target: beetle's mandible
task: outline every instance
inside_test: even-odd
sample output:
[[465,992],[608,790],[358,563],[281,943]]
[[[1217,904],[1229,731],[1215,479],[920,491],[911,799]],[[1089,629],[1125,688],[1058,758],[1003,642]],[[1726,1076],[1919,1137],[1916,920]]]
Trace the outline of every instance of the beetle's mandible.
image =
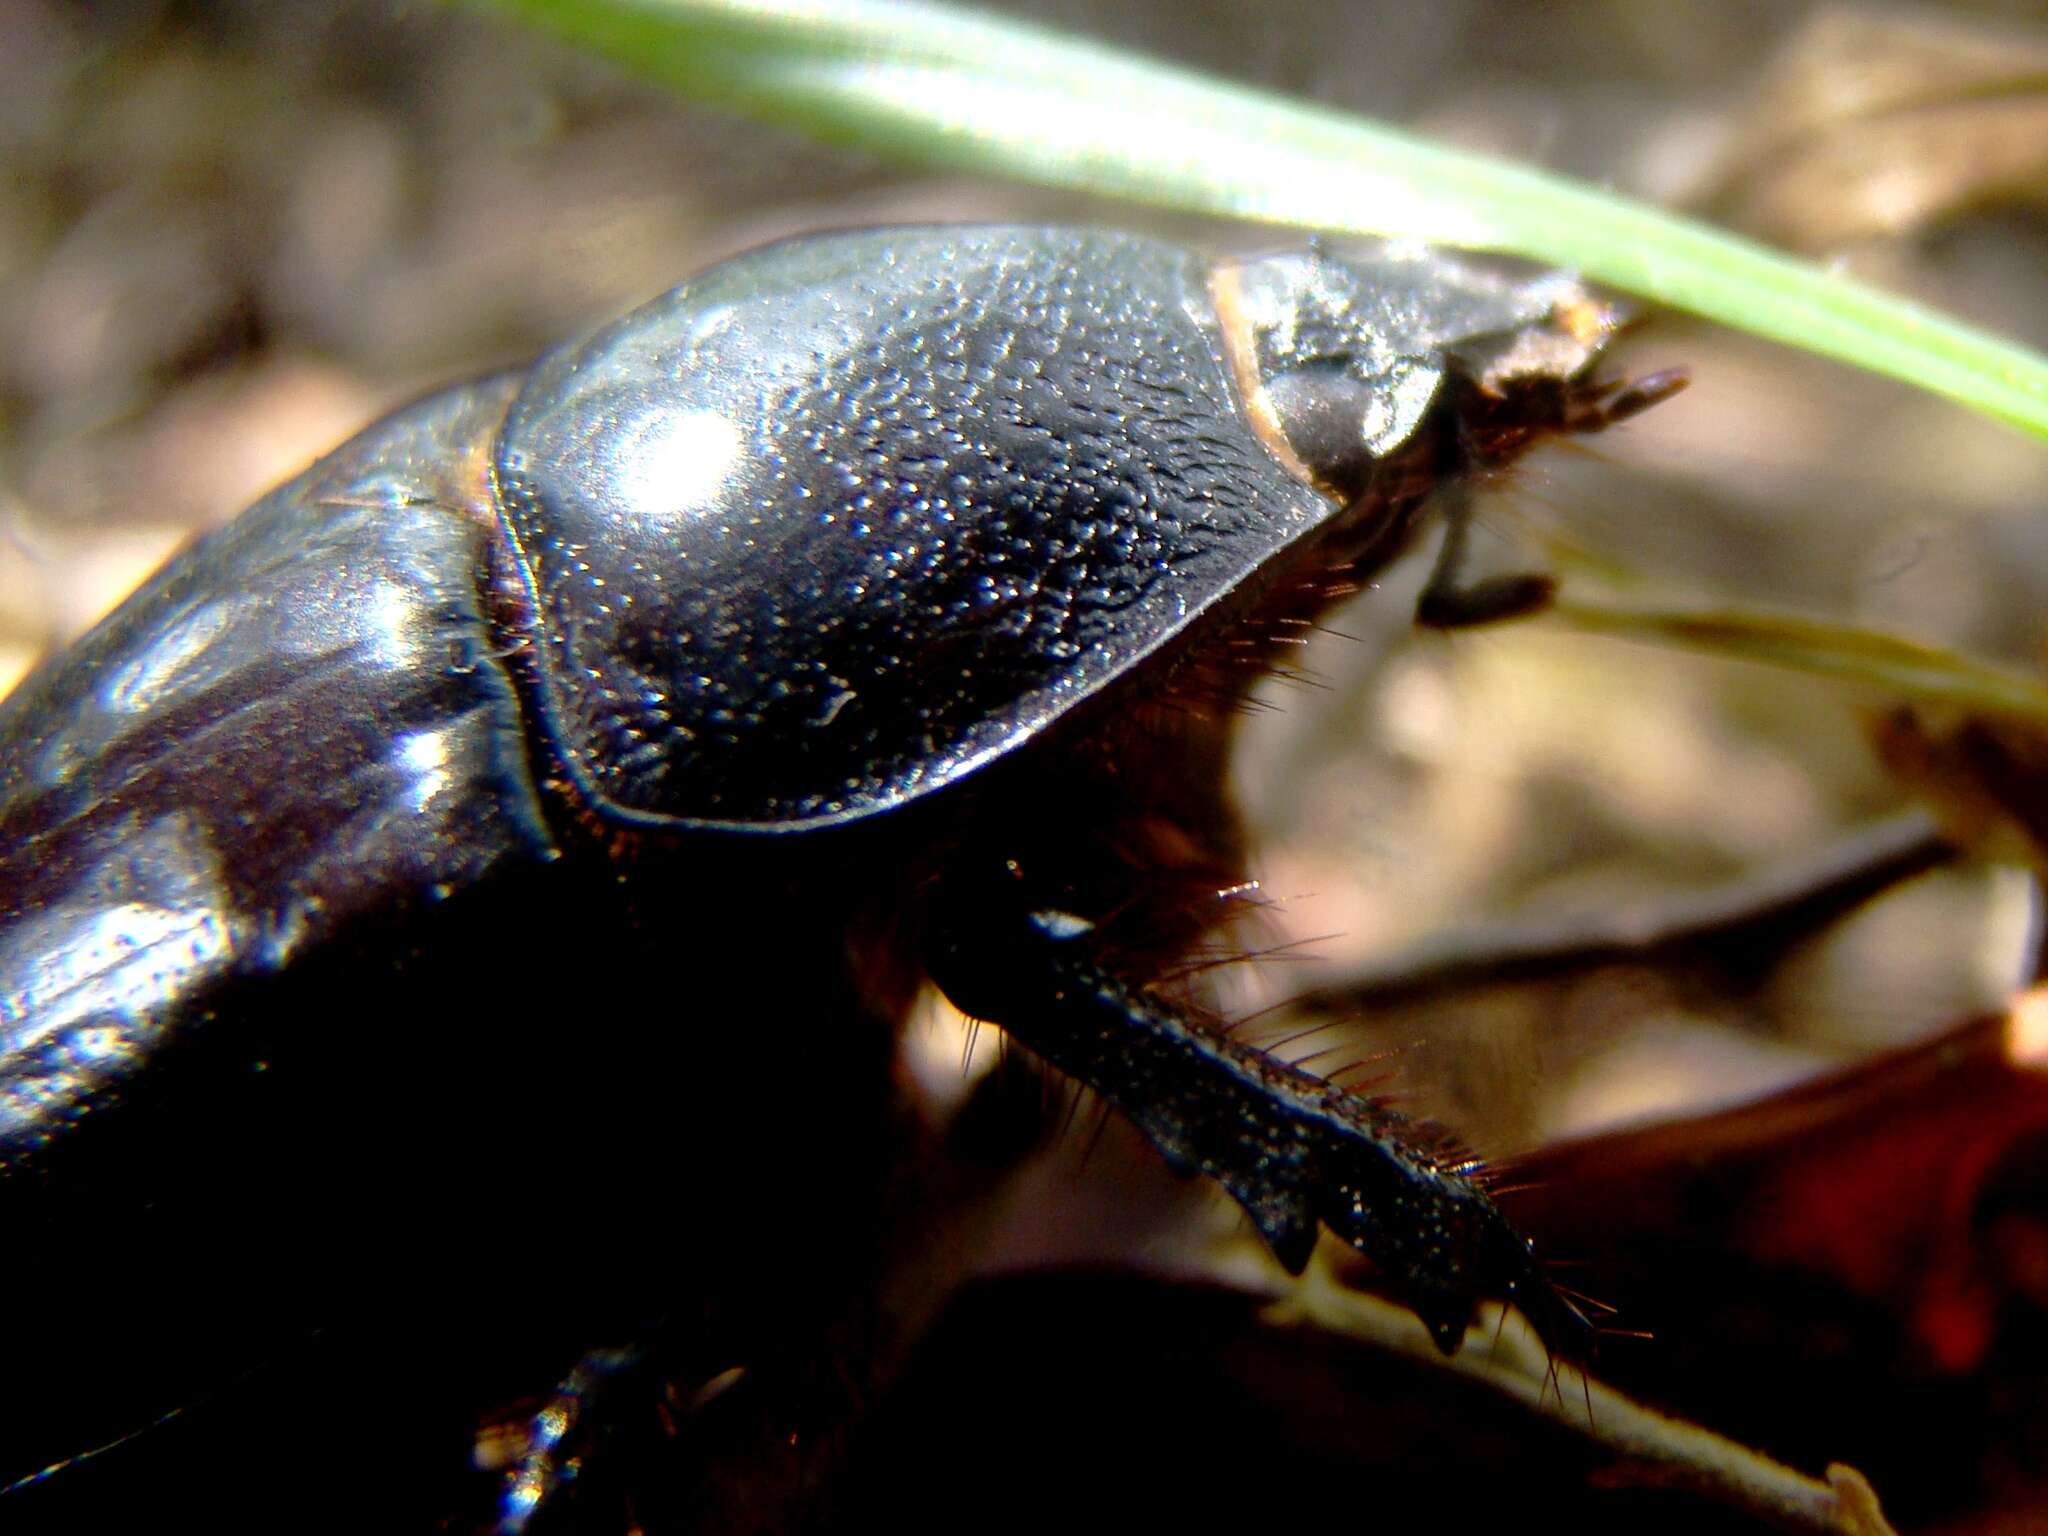
[[[1399,552],[1436,487],[1506,463],[1543,435],[1599,429],[1669,392],[1665,377],[1625,387],[1595,372],[1617,317],[1569,276],[1512,277],[1423,248],[1369,245],[1220,260],[1136,236],[1074,229],[942,226],[816,236],[739,257],[525,371],[442,391],[380,422],[187,552],[0,706],[0,1219],[33,1267],[10,1262],[1,1482],[204,1397],[280,1348],[319,1350],[353,1326],[419,1382],[446,1356],[464,1387],[406,1394],[452,1448],[448,1468],[381,1467],[376,1501],[425,1508],[459,1474],[469,1386],[509,1318],[569,1355],[660,1317],[678,1370],[795,1372],[820,1270],[868,1278],[901,1248],[906,1187],[942,1181],[891,1085],[892,1030],[927,983],[1115,1104],[1173,1164],[1219,1181],[1292,1270],[1326,1228],[1364,1253],[1449,1352],[1486,1297],[1514,1302],[1555,1342],[1574,1319],[1467,1167],[1392,1114],[1219,1030],[1168,976],[1196,943],[1231,924],[1249,860],[1222,778],[1235,709],[1278,642]],[[1485,618],[1540,603],[1540,581],[1461,585],[1452,561],[1429,589],[1434,621]],[[559,1471],[536,1451],[515,1478],[514,1515]]]

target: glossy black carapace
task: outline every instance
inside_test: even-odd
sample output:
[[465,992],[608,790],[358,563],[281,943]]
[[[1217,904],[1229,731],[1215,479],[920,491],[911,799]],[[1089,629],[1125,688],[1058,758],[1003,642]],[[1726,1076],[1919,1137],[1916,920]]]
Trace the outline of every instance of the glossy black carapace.
[[[303,1356],[345,1355],[362,1382],[247,1415],[238,1516],[314,1486],[371,1521],[462,1507],[478,1406],[536,1392],[583,1350],[661,1324],[670,1375],[802,1377],[806,1352],[869,1330],[957,1190],[891,1084],[892,1031],[927,982],[1112,1101],[1177,1165],[1219,1180],[1296,1270],[1324,1227],[1358,1248],[1451,1351],[1484,1297],[1515,1301],[1555,1340],[1571,1316],[1465,1165],[1386,1112],[1211,1026],[1190,988],[1156,985],[1237,915],[1248,859],[1222,780],[1231,722],[1277,642],[1397,554],[1434,489],[1503,464],[1544,434],[1597,429],[1669,391],[1594,376],[1616,317],[1568,276],[1511,277],[1422,248],[1365,245],[1223,261],[1128,234],[1024,227],[937,227],[816,236],[733,260],[525,371],[441,392],[377,424],[182,556],[0,708],[0,1483],[174,1415],[142,1439],[175,1445],[186,1420],[233,1415]],[[1540,602],[1541,585],[1462,591],[1448,569],[1431,591],[1434,617],[1483,617]],[[141,1494],[83,1466],[15,1494],[16,1511],[92,1486],[125,1511]],[[562,1473],[546,1435],[513,1476],[512,1522]],[[376,1455],[395,1420],[447,1458]],[[729,1458],[702,1498],[747,1503]]]

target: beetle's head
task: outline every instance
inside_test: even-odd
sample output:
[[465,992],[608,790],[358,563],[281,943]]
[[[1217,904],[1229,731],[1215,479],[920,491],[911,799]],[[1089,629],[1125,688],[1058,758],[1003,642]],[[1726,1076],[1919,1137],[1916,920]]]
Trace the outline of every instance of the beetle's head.
[[1649,406],[1682,386],[1682,374],[1659,374],[1630,384],[1601,377],[1596,364],[1628,316],[1566,272],[1518,276],[1429,247],[1390,242],[1339,249],[1326,245],[1218,266],[1212,283],[1232,367],[1249,413],[1274,452],[1300,477],[1348,506],[1381,488],[1387,464],[1425,458],[1431,475],[1502,465],[1544,434],[1597,430]]

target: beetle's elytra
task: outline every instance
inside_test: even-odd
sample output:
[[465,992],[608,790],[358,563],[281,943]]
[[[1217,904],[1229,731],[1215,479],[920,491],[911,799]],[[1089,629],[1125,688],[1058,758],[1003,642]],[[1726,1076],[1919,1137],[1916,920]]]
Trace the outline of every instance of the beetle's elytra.
[[[1423,500],[1446,479],[1503,464],[1543,434],[1597,428],[1669,392],[1664,379],[1622,393],[1593,372],[1616,318],[1569,277],[1508,278],[1425,249],[1385,246],[1221,260],[1129,235],[1061,228],[890,229],[796,240],[731,261],[525,371],[441,392],[375,425],[165,568],[118,612],[0,703],[0,1203],[49,1264],[17,1285],[8,1315],[35,1316],[0,1423],[1,1478],[113,1438],[315,1330],[357,1327],[423,1382],[433,1361],[502,1356],[504,1316],[561,1357],[665,1318],[679,1369],[795,1370],[827,1269],[869,1298],[918,1255],[901,1194],[935,1159],[889,1091],[890,1030],[927,981],[1111,1100],[1176,1164],[1219,1180],[1293,1269],[1326,1226],[1367,1254],[1448,1352],[1484,1297],[1517,1301],[1554,1339],[1570,1313],[1465,1166],[1380,1109],[1205,1025],[1193,998],[1152,986],[1196,940],[1230,922],[1248,862],[1221,780],[1233,709],[1285,623],[1313,616],[1402,547]],[[449,1392],[408,1394],[408,1411],[458,1445],[480,1394],[532,1389],[448,1366]],[[426,1508],[459,1466],[379,1478],[370,1508]],[[1440,617],[1525,607],[1541,589],[1461,593],[1447,570],[1432,593]],[[545,1457],[523,1467],[518,1499],[547,1493]]]

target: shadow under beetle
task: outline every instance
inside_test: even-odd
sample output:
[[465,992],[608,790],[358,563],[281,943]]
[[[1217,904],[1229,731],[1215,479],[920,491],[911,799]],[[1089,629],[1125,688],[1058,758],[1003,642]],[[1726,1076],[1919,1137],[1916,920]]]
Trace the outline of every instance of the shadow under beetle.
[[[1484,1297],[1513,1301],[1555,1345],[1579,1324],[1462,1161],[1378,1106],[1256,1050],[1160,980],[1239,913],[1248,857],[1222,779],[1233,718],[1279,641],[1397,554],[1438,486],[1503,465],[1544,434],[1597,429],[1669,393],[1669,378],[1622,387],[1593,373],[1617,318],[1568,277],[1509,278],[1418,247],[1370,246],[1219,260],[1130,235],[1067,229],[940,227],[815,236],[735,259],[527,370],[440,392],[378,423],[191,550],[0,706],[0,1215],[7,1238],[0,1481],[171,1417],[138,1441],[176,1448],[188,1418],[236,1422],[241,1518],[321,1488],[363,1519],[462,1506],[477,1405],[530,1392],[523,1350],[556,1365],[660,1319],[670,1372],[801,1377],[821,1343],[851,1353],[902,1322],[821,1294],[901,1295],[874,1280],[950,1195],[890,1079],[892,1030],[926,982],[1116,1104],[1172,1163],[1221,1182],[1295,1271],[1325,1226],[1364,1253],[1448,1353]],[[368,1382],[234,1420],[247,1383],[325,1353]],[[1534,606],[1541,583],[1461,587],[1451,560],[1432,583],[1425,616],[1447,623]],[[673,1500],[681,1523],[754,1498],[729,1456]],[[25,1518],[42,1498],[139,1499],[134,1486],[78,1468],[14,1495]],[[516,1468],[509,1522],[577,1465],[564,1453]],[[394,1421],[447,1457],[374,1454]]]

